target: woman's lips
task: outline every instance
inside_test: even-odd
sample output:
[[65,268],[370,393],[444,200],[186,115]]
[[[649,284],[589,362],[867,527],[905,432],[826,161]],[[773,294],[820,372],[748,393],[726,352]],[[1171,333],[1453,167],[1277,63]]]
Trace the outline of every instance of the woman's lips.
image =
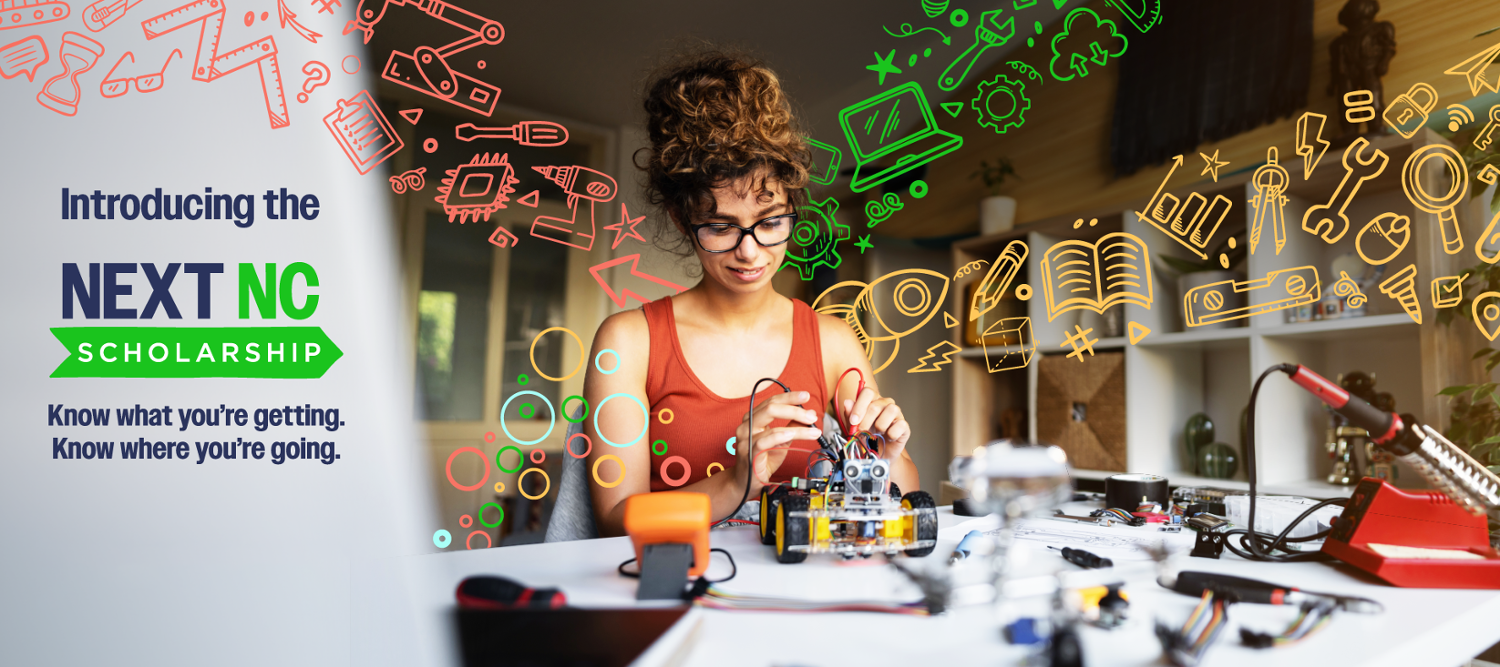
[[765,267],[761,267],[753,269],[743,269],[728,267],[731,273],[745,282],[752,282],[760,278],[765,273]]

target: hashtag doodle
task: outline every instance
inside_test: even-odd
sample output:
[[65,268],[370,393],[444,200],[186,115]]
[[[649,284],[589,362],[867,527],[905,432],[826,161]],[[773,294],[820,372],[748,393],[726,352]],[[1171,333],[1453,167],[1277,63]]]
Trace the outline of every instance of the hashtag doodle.
[[[959,347],[948,341],[943,341],[927,349],[927,354],[919,359],[919,364],[907,371],[907,373],[936,372],[943,370],[945,364],[951,363],[953,355],[961,351]],[[941,359],[933,360],[939,354],[943,355]]]
[[1088,335],[1094,332],[1094,328],[1083,329],[1080,325],[1075,325],[1075,333],[1069,333],[1066,340],[1059,347],[1071,346],[1073,351],[1065,355],[1070,358],[1076,358],[1083,363],[1082,353],[1087,352],[1090,356],[1094,356],[1093,346],[1100,339],[1089,339]]
[[310,4],[320,6],[318,13],[328,13],[333,14],[333,8],[341,6],[340,0],[313,0]]

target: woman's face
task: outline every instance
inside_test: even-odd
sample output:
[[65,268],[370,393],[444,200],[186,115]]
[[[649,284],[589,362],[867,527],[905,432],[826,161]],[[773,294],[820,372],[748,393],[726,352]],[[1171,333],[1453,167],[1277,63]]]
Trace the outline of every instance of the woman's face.
[[[722,247],[729,247],[740,234],[740,229],[749,230],[758,223],[793,212],[784,188],[769,179],[748,178],[713,190],[716,206],[713,210],[701,213],[692,221],[692,225],[721,225],[694,230],[691,225],[686,231],[695,237],[692,244],[704,270],[704,276],[737,293],[751,293],[767,287],[784,260],[787,243],[763,247],[757,240],[755,233],[745,233],[732,248],[723,252],[708,252]],[[762,240],[773,240],[788,237],[796,221],[793,217],[763,222],[757,232]]]

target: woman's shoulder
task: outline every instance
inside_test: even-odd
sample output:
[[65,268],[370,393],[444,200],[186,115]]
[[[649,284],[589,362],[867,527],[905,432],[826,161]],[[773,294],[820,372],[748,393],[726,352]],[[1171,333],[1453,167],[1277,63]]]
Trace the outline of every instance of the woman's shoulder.
[[648,321],[642,309],[633,309],[607,316],[597,330],[594,341],[595,349],[609,348],[618,351],[625,349],[633,351],[648,348],[650,340]]
[[851,352],[863,355],[863,348],[854,331],[843,318],[815,312],[822,346],[826,356],[835,357]]

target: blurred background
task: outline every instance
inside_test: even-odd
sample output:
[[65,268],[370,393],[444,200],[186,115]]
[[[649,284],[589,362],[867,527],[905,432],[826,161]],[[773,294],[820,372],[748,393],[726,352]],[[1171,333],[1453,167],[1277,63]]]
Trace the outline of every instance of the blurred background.
[[[449,456],[457,447],[478,447],[491,457],[504,442],[500,410],[505,398],[524,388],[544,393],[554,406],[582,389],[582,378],[523,387],[517,378],[532,368],[569,369],[579,363],[575,343],[564,335],[532,339],[550,327],[578,332],[585,350],[601,319],[619,310],[600,290],[587,268],[627,254],[642,253],[641,271],[683,285],[694,285],[693,262],[636,242],[584,252],[542,242],[515,252],[485,242],[499,224],[524,237],[535,215],[570,217],[559,189],[522,166],[512,204],[484,222],[451,223],[434,197],[443,174],[485,147],[453,141],[447,129],[461,123],[501,126],[532,119],[563,123],[572,137],[563,147],[535,149],[506,144],[513,165],[582,165],[608,173],[620,182],[619,202],[653,229],[666,219],[643,202],[632,155],[644,145],[639,94],[646,75],[667,53],[702,42],[742,48],[767,61],[783,79],[809,135],[843,153],[836,180],[810,189],[813,200],[836,199],[836,220],[854,233],[807,281],[790,268],[775,277],[778,291],[811,303],[828,287],[846,279],[870,282],[893,271],[923,267],[953,277],[969,261],[993,259],[1010,240],[1027,240],[1032,251],[1020,278],[1041,289],[1034,265],[1049,245],[1072,237],[1092,241],[1112,231],[1135,231],[1162,256],[1194,260],[1134,215],[1158,189],[1231,202],[1223,233],[1244,241],[1253,172],[1268,161],[1269,145],[1298,182],[1288,218],[1301,260],[1335,279],[1355,235],[1324,249],[1295,228],[1303,210],[1328,199],[1341,173],[1343,101],[1330,91],[1330,45],[1342,34],[1339,0],[1296,0],[1234,6],[1169,0],[947,2],[890,0],[850,3],[555,2],[522,8],[470,2],[464,7],[505,24],[502,44],[470,48],[449,60],[454,69],[502,88],[495,114],[485,118],[381,79],[373,91],[392,120],[401,109],[424,108],[421,123],[394,123],[408,147],[437,138],[436,151],[403,150],[382,166],[382,177],[425,168],[425,188],[392,195],[415,348],[416,412],[424,426],[443,528],[462,535],[456,518],[496,501],[510,518],[494,531],[496,545],[541,541],[551,500],[530,501],[517,494],[514,474],[500,473],[479,491],[461,492],[442,477]],[[1369,282],[1372,304],[1346,321],[1293,329],[1280,312],[1220,332],[1182,331],[1179,278],[1214,268],[1157,262],[1155,313],[1121,307],[1125,320],[1070,313],[1052,322],[1039,299],[1002,304],[1005,316],[1030,316],[1040,359],[1023,371],[991,373],[977,332],[931,324],[904,339],[898,357],[877,381],[904,409],[916,432],[909,447],[925,486],[936,490],[950,459],[999,436],[1064,443],[1084,479],[1129,469],[1232,486],[1245,472],[1217,457],[1202,466],[1182,429],[1198,412],[1219,426],[1217,438],[1238,455],[1242,408],[1255,372],[1275,360],[1301,360],[1332,376],[1358,370],[1371,374],[1398,405],[1447,426],[1451,407],[1436,392],[1486,375],[1468,356],[1482,343],[1472,326],[1417,325]],[[1442,98],[1423,132],[1411,140],[1368,127],[1394,166],[1364,188],[1352,214],[1361,219],[1392,208],[1412,214],[1418,238],[1418,289],[1473,262],[1429,252],[1427,215],[1403,202],[1396,165],[1418,145],[1482,127],[1493,93],[1472,94],[1464,77],[1442,72],[1491,45],[1477,33],[1500,25],[1500,6],[1476,0],[1443,3],[1385,0],[1376,19],[1394,25],[1394,50],[1382,79],[1386,104],[1423,81]],[[854,156],[839,121],[839,111],[907,81],[921,86],[931,120],[913,114],[900,131],[915,132],[926,122],[963,138],[960,149],[869,190],[851,191]],[[1289,396],[1268,431],[1280,452],[1263,460],[1262,483],[1319,497],[1335,492],[1327,416]],[[1050,44],[1064,29],[1063,17],[1081,6],[1116,24],[1130,48],[1085,62],[1054,64]],[[451,43],[467,34],[410,7],[391,6],[370,44],[373,68],[387,51]],[[1013,37],[981,53],[964,84],[947,93],[937,84],[946,67],[978,40],[982,13],[996,9],[1013,22]],[[1297,118],[1309,111],[1327,116],[1323,137],[1334,140],[1314,179],[1305,181],[1297,151]],[[1064,332],[1076,324],[1097,329],[1100,341],[1084,365],[1065,360]],[[959,352],[944,372],[907,373],[924,351],[947,340]],[[1475,182],[1475,198],[1459,208],[1468,239],[1488,220],[1489,190]],[[960,319],[980,271],[953,279],[941,307]],[[518,439],[541,437],[551,415],[511,416],[505,422]],[[609,281],[657,299],[669,290],[628,276],[628,264],[605,273]],[[1239,253],[1227,268],[1242,280],[1282,266]],[[553,480],[563,447],[561,426],[540,445]],[[477,457],[459,457],[452,474],[467,485],[482,474]],[[904,206],[874,222],[866,207],[895,194]],[[1449,127],[1443,106],[1466,104],[1476,118]],[[1138,347],[1127,336],[1127,320],[1149,326],[1154,338]],[[983,111],[975,102],[1003,81],[1011,92],[1008,109],[991,94]],[[536,210],[513,203],[535,189],[541,192]],[[611,202],[601,226],[618,221],[621,210]],[[911,185],[920,178],[929,191],[918,199]],[[869,234],[870,250],[852,245]]]

